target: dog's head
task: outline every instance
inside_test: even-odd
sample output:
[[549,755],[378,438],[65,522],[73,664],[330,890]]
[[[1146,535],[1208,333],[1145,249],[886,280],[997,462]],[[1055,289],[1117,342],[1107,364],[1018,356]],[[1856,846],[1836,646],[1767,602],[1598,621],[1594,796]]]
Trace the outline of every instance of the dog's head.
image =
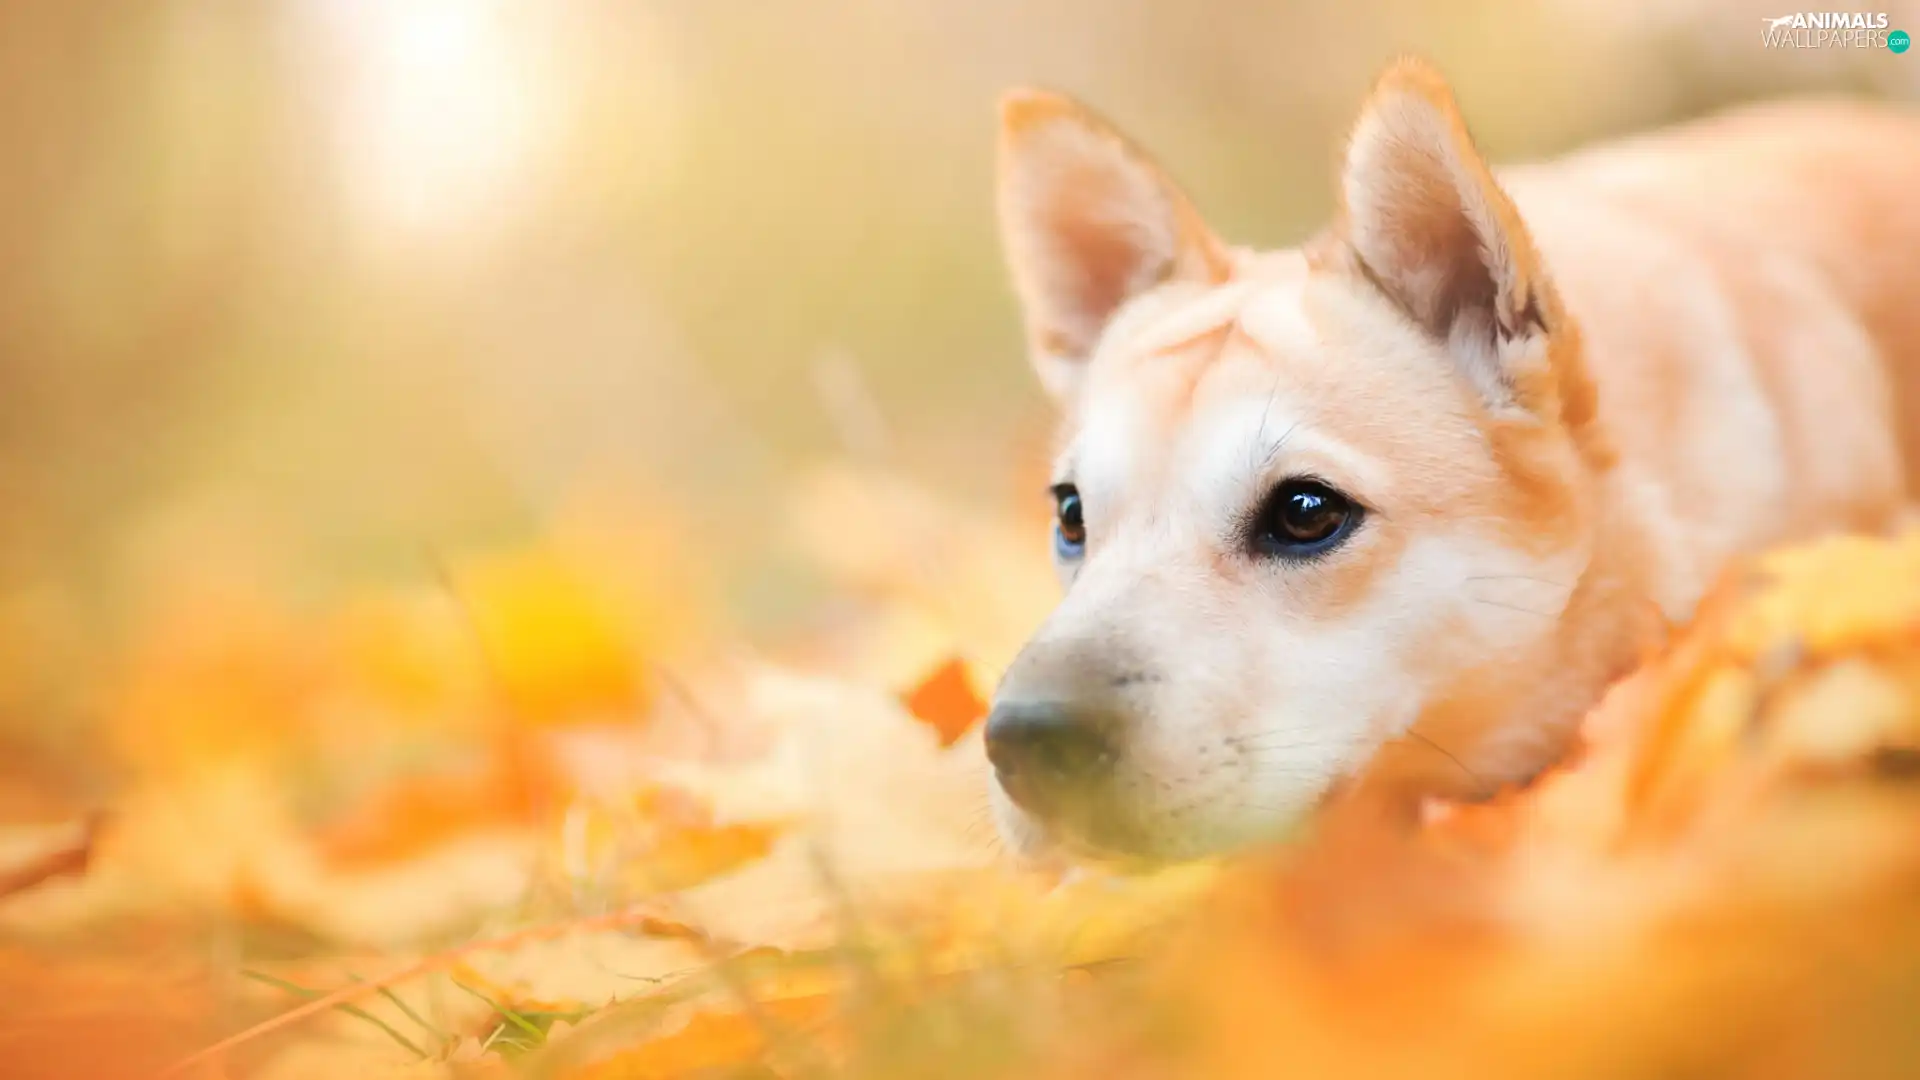
[[986,731],[998,823],[1017,848],[1183,858],[1274,835],[1366,770],[1392,772],[1393,783],[1460,792],[1537,770],[1556,746],[1502,730],[1517,691],[1555,659],[1555,643],[1592,551],[1590,390],[1579,370],[1577,340],[1518,213],[1472,144],[1445,84],[1426,67],[1407,61],[1382,78],[1353,131],[1338,178],[1343,210],[1334,226],[1303,250],[1259,255],[1224,245],[1152,160],[1085,108],[1052,93],[1018,92],[1004,101],[999,194],[1003,237],[1039,378],[1065,414],[1051,491],[1058,508],[1053,544],[1066,596],[1004,676]]

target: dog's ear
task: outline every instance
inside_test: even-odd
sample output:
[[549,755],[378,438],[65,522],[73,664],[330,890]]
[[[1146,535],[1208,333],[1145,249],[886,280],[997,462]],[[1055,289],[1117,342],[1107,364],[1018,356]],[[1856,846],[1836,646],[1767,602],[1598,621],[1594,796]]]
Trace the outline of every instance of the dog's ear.
[[1419,326],[1447,346],[1466,374],[1493,405],[1536,405],[1528,391],[1536,369],[1544,369],[1546,335],[1559,310],[1530,237],[1516,209],[1473,144],[1448,85],[1436,71],[1418,60],[1401,60],[1380,78],[1351,134],[1341,172],[1344,238],[1362,273]]
[[1069,398],[1107,323],[1121,306],[1144,291],[1169,280],[1220,281],[1227,275],[1227,255],[1182,193],[1152,160],[1089,110],[1062,95],[1025,89],[1002,98],[998,180],[998,206],[1004,252],[1024,311],[1032,360],[1044,386],[1056,399]]

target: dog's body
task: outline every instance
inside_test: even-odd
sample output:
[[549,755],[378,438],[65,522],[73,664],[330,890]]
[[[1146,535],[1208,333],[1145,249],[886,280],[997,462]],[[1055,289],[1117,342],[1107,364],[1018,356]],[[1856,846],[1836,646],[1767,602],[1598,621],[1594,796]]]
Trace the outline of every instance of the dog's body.
[[[1602,517],[1588,571],[1589,591],[1560,614],[1568,650],[1530,676],[1534,701],[1517,718],[1555,740],[1632,655],[1621,649],[1641,640],[1622,617],[1650,601],[1667,619],[1680,620],[1732,557],[1764,546],[1839,530],[1884,531],[1901,522],[1920,469],[1920,210],[1920,118],[1883,108],[1836,102],[1760,105],[1501,174],[1581,338],[1583,363],[1596,394],[1598,451],[1613,462],[1596,477]],[[1419,744],[1395,747],[1374,771],[1382,780],[1405,756],[1443,774],[1425,779],[1445,790],[1468,778]],[[1423,732],[1442,747],[1471,746],[1486,715],[1476,710]],[[1545,760],[1524,751],[1518,764],[1489,770],[1502,781],[1535,771]]]
[[1443,82],[1411,61],[1389,70],[1361,115],[1341,171],[1342,216],[1302,250],[1255,254],[1221,244],[1153,162],[1085,110],[1050,94],[1015,95],[1006,106],[1001,195],[1004,231],[1040,374],[1067,411],[1058,481],[1065,601],[1007,673],[987,732],[1002,830],[1018,848],[1167,857],[1203,853],[1273,834],[1338,789],[1407,804],[1422,793],[1473,794],[1535,773],[1564,751],[1576,720],[1642,650],[1658,617],[1683,618],[1730,556],[1823,531],[1890,529],[1901,516],[1920,450],[1920,120],[1892,110],[1845,103],[1762,106],[1494,176],[1474,149]]

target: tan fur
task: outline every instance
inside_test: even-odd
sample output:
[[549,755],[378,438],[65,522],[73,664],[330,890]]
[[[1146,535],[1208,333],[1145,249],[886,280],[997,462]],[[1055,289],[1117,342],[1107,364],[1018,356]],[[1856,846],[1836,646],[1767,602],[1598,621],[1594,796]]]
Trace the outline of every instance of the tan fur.
[[[1083,107],[1037,91],[1011,96],[1003,114],[1002,227],[1039,370],[1064,407],[1061,474],[1081,486],[1090,538],[1062,605],[1008,673],[1000,700],[1095,698],[1125,736],[1112,776],[1100,778],[1100,828],[1035,819],[995,792],[1005,833],[1021,847],[1183,856],[1267,835],[1338,790],[1407,802],[1424,793],[1472,794],[1535,773],[1564,751],[1574,721],[1637,656],[1660,617],[1682,619],[1730,556],[1827,531],[1890,529],[1901,516],[1920,450],[1920,123],[1896,108],[1839,102],[1763,105],[1497,175],[1480,156],[1442,78],[1417,60],[1388,69],[1359,114],[1339,179],[1342,211],[1326,232],[1298,251],[1256,253],[1224,245],[1152,160]],[[1370,512],[1346,544],[1309,565],[1260,561],[1233,545],[1230,523],[1279,478],[1312,474],[1359,498]]]

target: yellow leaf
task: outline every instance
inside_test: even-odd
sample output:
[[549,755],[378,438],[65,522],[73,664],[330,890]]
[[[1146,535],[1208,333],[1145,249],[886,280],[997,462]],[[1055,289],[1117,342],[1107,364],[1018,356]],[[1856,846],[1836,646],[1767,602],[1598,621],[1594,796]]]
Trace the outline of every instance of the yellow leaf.
[[562,1080],[676,1080],[708,1070],[752,1064],[770,1049],[770,1036],[775,1030],[808,1032],[831,1019],[840,1005],[836,996],[822,994],[758,1002],[752,1011],[706,1011],[694,1013],[680,1030],[564,1074]]
[[441,590],[415,595],[382,593],[350,600],[333,618],[332,641],[349,686],[397,718],[431,717],[445,719],[473,713],[478,693],[484,689],[482,658],[477,654],[473,629],[465,623],[458,605]]
[[670,892],[692,887],[765,857],[786,827],[780,823],[739,823],[723,826],[699,826],[670,831],[629,870],[629,877],[652,891]]
[[630,633],[615,615],[607,598],[572,563],[544,551],[472,560],[454,572],[455,586],[470,612],[483,650],[504,695],[518,718],[534,724],[561,724],[631,715],[645,705],[647,686]]
[[711,807],[688,792],[659,784],[641,791],[624,806],[583,802],[570,807],[560,825],[561,862],[568,875],[578,882],[597,881],[612,873],[641,893],[673,892],[698,885],[765,857],[790,824],[782,820],[716,824]]

